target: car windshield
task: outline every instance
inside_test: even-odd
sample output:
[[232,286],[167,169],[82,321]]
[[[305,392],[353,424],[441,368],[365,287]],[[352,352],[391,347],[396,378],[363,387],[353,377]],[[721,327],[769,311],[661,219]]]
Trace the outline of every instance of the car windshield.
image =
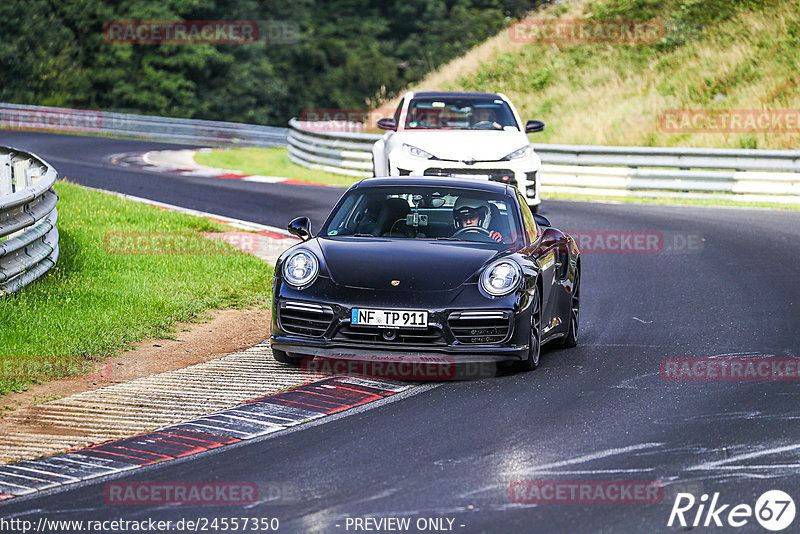
[[431,239],[480,242],[511,247],[520,245],[522,234],[513,198],[504,194],[454,187],[405,185],[407,186],[385,186],[354,189],[347,193],[321,230],[320,236],[386,237],[406,239]]
[[475,130],[510,130],[519,131],[519,127],[511,110],[507,103],[499,98],[482,98],[447,97],[443,98],[415,98],[410,101],[404,129],[452,129]]

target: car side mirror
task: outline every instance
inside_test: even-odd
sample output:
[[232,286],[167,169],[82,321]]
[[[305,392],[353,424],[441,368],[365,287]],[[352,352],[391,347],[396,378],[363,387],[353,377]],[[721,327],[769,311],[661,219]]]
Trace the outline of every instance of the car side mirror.
[[298,217],[291,221],[288,226],[289,233],[305,241],[311,238],[311,220],[307,217]]
[[397,131],[397,124],[394,118],[382,118],[377,121],[377,126],[382,129],[386,130]]
[[562,232],[552,227],[548,227],[543,230],[541,241],[539,246],[544,249],[552,247],[556,245],[563,236]]
[[534,251],[535,254],[540,254],[550,249],[551,249],[557,254],[562,254],[568,251],[563,248],[566,243],[566,234],[556,228],[548,227],[543,230],[543,231]]
[[526,127],[525,129],[526,133],[531,133],[543,131],[545,129],[545,125],[542,121],[536,120],[530,120],[526,122]]
[[541,215],[537,214],[532,214],[534,219],[539,226],[548,227],[552,227],[552,225],[549,220],[545,217]]

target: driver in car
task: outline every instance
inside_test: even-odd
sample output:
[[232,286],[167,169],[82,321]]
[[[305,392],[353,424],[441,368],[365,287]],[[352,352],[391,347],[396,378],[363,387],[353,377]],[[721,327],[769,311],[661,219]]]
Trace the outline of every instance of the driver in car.
[[496,129],[503,129],[502,125],[497,122],[497,118],[494,110],[486,108],[476,108],[473,114],[474,122],[473,127],[481,128],[485,128],[490,126]]
[[491,211],[488,202],[482,200],[468,199],[461,197],[455,203],[453,211],[456,234],[473,232],[486,234],[492,239],[498,242],[502,242],[503,238],[502,234],[495,230],[488,230],[491,215]]

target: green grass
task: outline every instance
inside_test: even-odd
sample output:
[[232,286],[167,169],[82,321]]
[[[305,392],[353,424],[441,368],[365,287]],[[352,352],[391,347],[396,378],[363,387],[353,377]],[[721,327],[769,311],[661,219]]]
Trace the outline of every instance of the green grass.
[[307,168],[295,164],[289,159],[287,148],[269,148],[218,149],[207,152],[198,152],[194,158],[198,163],[212,167],[236,170],[245,174],[275,176],[284,177],[311,182],[331,184],[348,187],[360,179]]
[[[203,237],[202,232],[230,230],[223,225],[201,218],[170,212],[79,187],[61,180],[55,187],[60,196],[58,220],[60,255],[57,265],[46,276],[14,294],[0,298],[0,395],[23,390],[28,383],[94,371],[96,363],[145,338],[170,337],[177,322],[198,322],[207,317],[207,310],[239,308],[263,305],[271,299],[272,266],[216,240]],[[154,253],[166,249],[172,253]]]
[[662,113],[672,110],[797,110],[800,105],[800,10],[797,0],[597,0],[589,2],[569,2],[546,8],[535,17],[546,19],[561,16],[574,19],[659,21],[664,27],[664,37],[655,43],[575,43],[513,42],[502,33],[495,41],[498,47],[488,54],[478,48],[433,73],[411,89],[501,91],[512,99],[524,119],[540,119],[546,123],[546,131],[530,135],[533,142],[569,144],[797,149],[797,129],[780,132],[730,132],[667,131],[660,119]]

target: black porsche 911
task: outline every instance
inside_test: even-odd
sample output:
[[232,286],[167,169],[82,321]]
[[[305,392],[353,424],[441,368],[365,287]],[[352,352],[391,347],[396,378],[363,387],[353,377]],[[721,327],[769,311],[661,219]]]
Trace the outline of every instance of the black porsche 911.
[[575,346],[579,335],[580,254],[572,237],[552,227],[546,218],[531,213],[523,196],[512,186],[474,179],[395,177],[366,179],[351,186],[340,199],[316,236],[312,236],[310,220],[304,216],[290,222],[288,231],[304,240],[281,254],[275,269],[271,345],[276,361],[298,366],[303,358],[316,357],[351,360],[405,361],[426,356],[433,362],[438,357],[454,363],[495,362],[528,371],[538,367],[541,346],[554,340],[567,347]]

